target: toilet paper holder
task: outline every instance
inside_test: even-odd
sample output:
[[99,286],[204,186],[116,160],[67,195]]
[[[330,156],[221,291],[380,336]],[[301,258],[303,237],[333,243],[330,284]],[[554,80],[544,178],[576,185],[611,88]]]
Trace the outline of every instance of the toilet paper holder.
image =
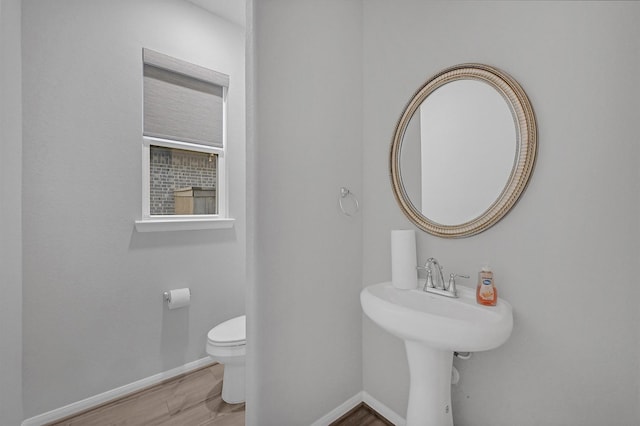
[[[170,291],[166,291],[163,293],[163,297],[164,301],[169,302],[171,301],[171,293]],[[191,290],[189,288],[189,294],[191,294]]]
[[167,291],[163,292],[163,297],[167,305],[168,309],[172,310],[175,309],[187,307],[190,305],[191,299],[191,290],[188,288],[183,288],[179,289],[174,289]]

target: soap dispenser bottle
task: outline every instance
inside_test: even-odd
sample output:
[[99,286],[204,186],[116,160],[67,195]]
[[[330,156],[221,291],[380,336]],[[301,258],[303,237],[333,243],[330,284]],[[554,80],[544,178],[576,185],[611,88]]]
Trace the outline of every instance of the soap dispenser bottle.
[[487,266],[483,266],[478,275],[478,280],[476,292],[476,299],[478,304],[489,306],[494,306],[497,304],[498,296],[497,290],[494,283],[493,271]]

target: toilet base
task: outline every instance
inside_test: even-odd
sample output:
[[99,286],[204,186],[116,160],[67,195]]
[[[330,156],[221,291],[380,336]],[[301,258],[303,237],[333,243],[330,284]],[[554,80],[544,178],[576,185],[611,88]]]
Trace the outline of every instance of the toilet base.
[[238,364],[231,363],[227,364],[223,364],[224,370],[223,374],[222,397],[223,401],[230,404],[236,404],[245,402],[245,368],[244,364]]

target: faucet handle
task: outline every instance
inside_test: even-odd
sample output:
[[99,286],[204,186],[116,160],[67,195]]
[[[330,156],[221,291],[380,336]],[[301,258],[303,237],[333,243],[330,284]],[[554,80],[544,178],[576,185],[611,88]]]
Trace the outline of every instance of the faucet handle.
[[435,286],[433,282],[432,271],[430,267],[422,267],[418,266],[417,269],[422,270],[427,270],[427,275],[424,286],[423,287],[423,291],[428,291],[425,289],[430,288],[434,288]]
[[457,294],[455,279],[456,277],[465,278],[470,278],[470,276],[451,273],[450,275],[449,282],[447,288],[447,290],[451,293],[455,295]]
[[423,266],[417,266],[416,269],[419,270],[425,270],[427,271],[427,275],[424,286],[423,287],[423,291],[426,291],[427,288],[435,288],[435,286],[433,282],[433,278],[431,266],[430,266],[429,262]]
[[433,282],[432,271],[430,268],[427,268],[427,277],[425,283],[425,288],[435,288],[435,286]]

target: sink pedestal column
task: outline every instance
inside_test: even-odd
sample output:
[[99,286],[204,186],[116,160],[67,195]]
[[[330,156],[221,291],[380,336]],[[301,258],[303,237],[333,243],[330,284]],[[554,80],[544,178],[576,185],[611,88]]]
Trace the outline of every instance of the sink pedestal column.
[[453,357],[453,352],[433,349],[420,342],[405,341],[407,355],[410,373],[410,387],[407,413],[406,426],[453,426],[451,399],[451,376]]

